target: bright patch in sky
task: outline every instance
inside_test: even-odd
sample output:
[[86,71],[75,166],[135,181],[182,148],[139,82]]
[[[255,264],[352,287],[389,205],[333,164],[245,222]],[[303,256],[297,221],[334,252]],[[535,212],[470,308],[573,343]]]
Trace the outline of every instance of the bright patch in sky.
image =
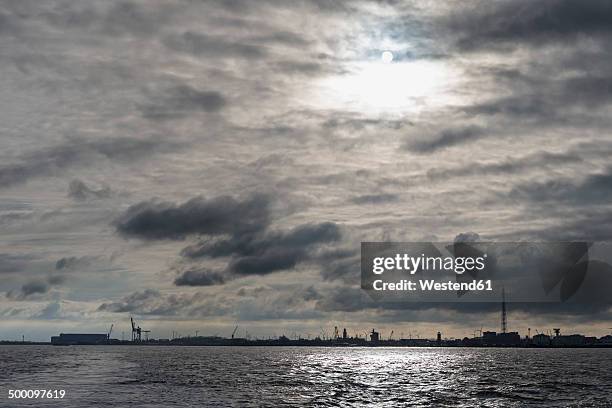
[[382,54],[381,58],[384,63],[390,63],[393,61],[394,57],[392,52],[388,51],[384,51]]
[[428,107],[437,107],[450,103],[447,92],[455,76],[445,64],[437,61],[433,62],[428,61],[392,62],[393,54],[387,51],[381,55],[381,60],[354,63],[346,67],[348,73],[328,77],[320,81],[316,87],[316,104],[323,108],[340,109],[376,114],[389,113],[419,112]]

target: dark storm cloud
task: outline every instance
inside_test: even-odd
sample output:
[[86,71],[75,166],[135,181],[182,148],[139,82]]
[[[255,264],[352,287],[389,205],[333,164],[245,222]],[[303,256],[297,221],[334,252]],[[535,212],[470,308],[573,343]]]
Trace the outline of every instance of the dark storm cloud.
[[241,59],[258,59],[263,58],[266,54],[265,49],[260,46],[251,44],[231,41],[226,38],[200,33],[189,31],[179,34],[173,34],[164,38],[163,42],[169,49],[198,56],[217,57],[231,57]]
[[269,220],[269,211],[270,197],[263,195],[254,195],[243,200],[239,200],[229,196],[221,196],[207,200],[201,197],[194,198],[182,204],[154,201],[146,201],[133,205],[122,215],[116,221],[116,230],[125,237],[132,237],[146,239],[182,239],[189,235],[215,235],[249,233],[261,230],[267,227]]
[[141,108],[144,118],[159,120],[176,119],[181,118],[196,112],[216,112],[224,108],[227,102],[225,98],[219,92],[206,90],[201,90],[185,85],[179,85],[166,90],[161,96],[153,96],[154,102]]
[[334,223],[304,224],[287,231],[268,231],[270,196],[255,195],[241,200],[226,196],[211,199],[195,198],[181,205],[152,201],[143,202],[132,206],[116,221],[116,230],[125,237],[134,237],[151,240],[158,239],[183,239],[190,235],[203,236],[200,242],[188,246],[181,251],[181,256],[190,261],[197,261],[203,258],[230,257],[229,263],[222,274],[205,271],[199,267],[182,273],[174,282],[178,285],[201,285],[222,284],[226,280],[245,275],[262,275],[278,271],[292,269],[299,263],[314,259],[312,253],[318,246],[336,242],[341,239],[340,228]]
[[68,196],[76,201],[87,201],[93,199],[103,199],[111,197],[112,193],[110,188],[106,186],[96,189],[89,186],[84,182],[78,179],[75,179],[70,182],[68,190]]
[[368,204],[381,204],[398,201],[399,196],[395,194],[388,194],[382,193],[380,194],[364,195],[353,197],[350,201],[355,204],[361,205]]
[[405,148],[416,153],[432,153],[450,147],[464,144],[482,138],[485,134],[484,129],[474,126],[468,126],[466,127],[444,129],[435,136],[431,138],[420,138],[416,140],[409,140],[404,145]]
[[175,286],[208,286],[217,285],[225,283],[224,277],[220,274],[209,270],[203,269],[191,269],[181,273],[174,281]]
[[57,146],[23,154],[13,163],[0,165],[0,187],[8,187],[25,182],[32,178],[55,175],[63,172],[73,166],[83,164],[91,160],[104,159],[120,162],[142,158],[156,152],[161,152],[175,149],[179,145],[155,138],[144,139],[140,138],[110,137],[94,141],[75,139],[69,140]]
[[583,1],[577,0],[545,0],[536,2],[525,0],[517,1],[491,2],[476,2],[456,13],[445,21],[446,26],[456,39],[456,44],[463,50],[498,47],[504,45],[512,45],[528,44],[537,45],[550,42],[571,41],[580,37],[612,33],[612,5],[604,0]]
[[231,261],[228,268],[231,273],[238,275],[263,275],[277,271],[292,269],[301,261],[307,258],[307,253],[303,250],[299,249],[273,248],[263,253],[256,255],[239,257]]
[[230,256],[231,260],[225,273],[230,276],[243,275],[262,275],[278,271],[291,269],[301,262],[315,259],[311,251],[318,246],[335,242],[341,239],[340,229],[336,224],[327,222],[318,224],[305,224],[286,232],[269,232],[261,234],[238,234],[229,239],[213,242],[203,242],[186,247],[182,252],[183,256],[193,259],[205,257],[215,257]]

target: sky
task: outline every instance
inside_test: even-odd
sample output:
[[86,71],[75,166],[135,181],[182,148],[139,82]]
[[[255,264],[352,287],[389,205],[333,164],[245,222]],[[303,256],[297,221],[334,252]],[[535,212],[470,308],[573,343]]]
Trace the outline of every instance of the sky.
[[[114,323],[114,337],[129,336],[129,315],[156,337],[169,337],[173,333],[229,336],[237,324],[239,336],[318,335],[346,326],[351,336],[374,328],[406,337],[471,336],[475,330],[499,328],[499,305],[414,304],[391,308],[375,303],[360,289],[359,246],[361,241],[451,241],[464,238],[497,241],[610,240],[612,233],[612,137],[612,4],[606,1],[530,0],[488,2],[267,0],[76,1],[5,0],[0,5],[0,338],[43,340],[62,332],[105,332]],[[612,309],[606,305],[575,307],[509,304],[509,328],[525,333],[527,328],[606,335],[612,326]],[[393,62],[381,60],[383,51],[393,52]]]

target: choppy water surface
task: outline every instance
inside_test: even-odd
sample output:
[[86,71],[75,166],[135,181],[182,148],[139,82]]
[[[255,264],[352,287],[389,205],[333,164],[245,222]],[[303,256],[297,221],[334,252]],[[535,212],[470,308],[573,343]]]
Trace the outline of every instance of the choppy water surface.
[[[612,407],[612,349],[480,349],[458,348],[351,348],[169,347],[87,346],[58,347],[46,346],[0,346],[0,406],[13,407],[29,406],[82,407],[128,406],[134,407],[241,406],[439,406],[444,407],[581,406]],[[67,394],[63,400],[7,400],[8,389],[24,389],[28,388],[65,389]]]

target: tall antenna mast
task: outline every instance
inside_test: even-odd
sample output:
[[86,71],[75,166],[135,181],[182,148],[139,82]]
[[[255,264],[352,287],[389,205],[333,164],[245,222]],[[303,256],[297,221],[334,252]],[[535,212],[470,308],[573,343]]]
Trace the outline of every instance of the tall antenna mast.
[[505,289],[506,288],[502,287],[502,306],[501,325],[501,329],[502,333],[506,333],[507,331],[507,313],[506,308],[505,293]]

